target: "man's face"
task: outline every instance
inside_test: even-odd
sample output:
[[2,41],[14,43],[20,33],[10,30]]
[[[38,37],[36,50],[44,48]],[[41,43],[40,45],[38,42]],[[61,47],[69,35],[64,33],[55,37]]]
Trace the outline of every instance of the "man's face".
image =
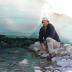
[[43,20],[42,22],[43,26],[47,26],[49,22],[47,21],[49,20]]

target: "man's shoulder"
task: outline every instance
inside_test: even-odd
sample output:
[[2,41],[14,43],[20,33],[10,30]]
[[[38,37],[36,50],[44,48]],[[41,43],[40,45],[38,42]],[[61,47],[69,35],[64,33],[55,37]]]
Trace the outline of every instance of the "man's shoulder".
[[50,23],[47,25],[52,26],[54,26]]
[[49,23],[48,26],[50,27],[54,27],[53,24]]

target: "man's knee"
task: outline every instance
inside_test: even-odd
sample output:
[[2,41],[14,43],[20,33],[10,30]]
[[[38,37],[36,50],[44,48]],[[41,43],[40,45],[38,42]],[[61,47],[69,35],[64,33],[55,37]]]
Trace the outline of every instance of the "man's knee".
[[48,42],[52,42],[54,40],[50,37],[47,37],[46,40]]

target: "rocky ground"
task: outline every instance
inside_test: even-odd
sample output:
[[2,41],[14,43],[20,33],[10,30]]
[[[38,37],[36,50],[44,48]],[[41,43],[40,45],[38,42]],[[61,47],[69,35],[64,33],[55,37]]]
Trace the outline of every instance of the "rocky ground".
[[47,58],[40,58],[40,57],[36,55],[32,52],[25,48],[26,49],[22,48],[10,48],[12,49],[8,48],[4,49],[6,48],[2,49],[4,48],[0,49],[1,50],[0,55],[0,72],[71,72],[72,70],[72,56],[71,55],[61,56],[57,56],[52,58],[52,61],[47,60]]

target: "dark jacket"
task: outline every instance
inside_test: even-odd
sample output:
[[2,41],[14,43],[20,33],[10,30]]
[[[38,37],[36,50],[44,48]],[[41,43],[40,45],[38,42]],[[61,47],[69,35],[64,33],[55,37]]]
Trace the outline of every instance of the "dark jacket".
[[50,37],[54,39],[59,42],[60,42],[60,41],[59,37],[55,29],[52,24],[49,23],[45,32],[44,26],[43,28],[42,26],[39,32],[39,41],[42,42],[48,37]]

